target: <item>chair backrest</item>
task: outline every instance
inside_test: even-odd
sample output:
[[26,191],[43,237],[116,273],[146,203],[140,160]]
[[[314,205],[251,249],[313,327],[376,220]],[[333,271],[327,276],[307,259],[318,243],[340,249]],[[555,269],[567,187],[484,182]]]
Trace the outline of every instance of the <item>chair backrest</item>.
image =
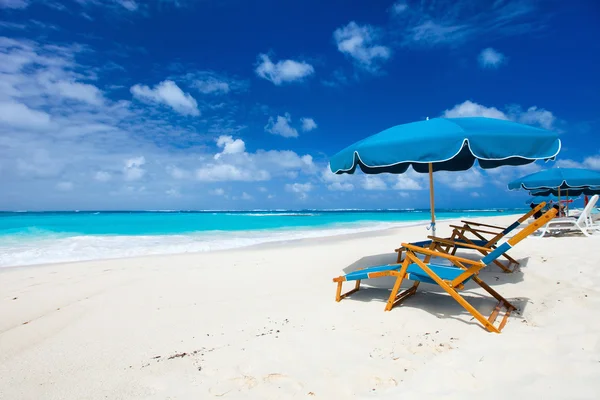
[[588,202],[588,203],[585,207],[580,215],[577,220],[577,224],[581,226],[591,224],[591,213],[599,199],[599,195],[594,195]]
[[546,205],[546,203],[542,201],[542,202],[532,209],[527,213],[521,217],[519,219],[502,231],[502,236],[504,236],[509,233],[516,228],[522,223],[539,211],[541,211]]
[[507,241],[501,244],[481,260],[486,266],[495,260],[519,242],[540,228],[557,215],[558,210],[552,208],[539,218],[535,220]]

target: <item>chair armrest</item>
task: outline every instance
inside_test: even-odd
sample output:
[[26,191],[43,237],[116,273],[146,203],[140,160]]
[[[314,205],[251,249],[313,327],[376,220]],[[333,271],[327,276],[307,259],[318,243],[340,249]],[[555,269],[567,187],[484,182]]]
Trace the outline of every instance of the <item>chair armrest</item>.
[[451,261],[455,261],[466,264],[475,265],[480,265],[481,261],[468,259],[461,257],[455,256],[442,252],[431,250],[428,248],[424,248],[404,243],[402,243],[402,246],[414,253],[420,253],[425,255],[429,255],[434,257],[438,257],[447,259]]
[[472,221],[461,220],[461,222],[468,225],[479,226],[487,228],[490,228],[502,230],[506,229],[505,227],[501,227],[499,226],[481,223],[476,222]]
[[472,232],[483,233],[493,235],[497,235],[501,232],[493,232],[480,229],[462,226],[452,225],[450,225],[450,227],[456,230]]
[[448,245],[455,247],[458,246],[458,247],[462,247],[474,249],[482,251],[489,252],[493,251],[493,249],[486,247],[479,246],[472,244],[454,241],[454,240],[444,238],[440,238],[433,236],[428,236],[428,238],[437,243]]

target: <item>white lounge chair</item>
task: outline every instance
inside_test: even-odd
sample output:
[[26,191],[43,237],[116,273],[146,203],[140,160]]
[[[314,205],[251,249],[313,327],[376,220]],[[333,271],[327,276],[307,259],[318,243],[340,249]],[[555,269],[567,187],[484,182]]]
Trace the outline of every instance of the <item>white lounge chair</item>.
[[590,200],[577,219],[568,217],[562,218],[555,218],[547,223],[543,228],[540,237],[543,237],[546,233],[561,232],[580,232],[589,237],[600,233],[600,224],[592,220],[591,213],[599,199],[599,195],[594,195]]

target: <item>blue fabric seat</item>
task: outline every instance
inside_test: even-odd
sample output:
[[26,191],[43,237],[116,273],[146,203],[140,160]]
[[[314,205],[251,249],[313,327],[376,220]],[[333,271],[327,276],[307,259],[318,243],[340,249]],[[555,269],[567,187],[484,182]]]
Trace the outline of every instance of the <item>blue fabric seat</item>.
[[[399,271],[402,265],[393,264],[389,265],[375,266],[351,272],[345,275],[345,280],[350,281],[368,279],[370,274],[376,272],[394,271]],[[465,270],[452,266],[447,266],[435,264],[427,264],[433,271],[437,275],[444,280],[452,280],[459,276]],[[416,264],[410,264],[407,270],[407,279],[433,284],[437,284],[431,277]]]

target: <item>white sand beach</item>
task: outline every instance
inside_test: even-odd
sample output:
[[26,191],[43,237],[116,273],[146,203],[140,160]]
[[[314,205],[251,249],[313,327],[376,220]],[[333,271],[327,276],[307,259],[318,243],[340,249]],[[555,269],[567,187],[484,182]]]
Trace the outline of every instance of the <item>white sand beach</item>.
[[[229,251],[0,269],[0,399],[273,399],[306,398],[337,399],[368,398],[410,399],[439,398],[598,399],[600,387],[600,320],[596,318],[600,303],[600,239],[579,237],[526,239],[509,252],[522,263],[520,270],[507,275],[492,264],[481,273],[481,278],[521,309],[512,314],[501,335],[485,331],[468,313],[436,286],[421,284],[418,294],[388,313],[383,311],[392,282],[386,279],[364,281],[365,289],[336,304],[333,278],[358,267],[396,261],[393,249],[403,241],[421,240],[428,232],[421,226],[371,233],[271,244]],[[496,302],[471,283],[462,294],[487,315]],[[506,225],[516,219],[512,215],[486,221]],[[440,222],[438,236],[449,234],[448,221]]]

